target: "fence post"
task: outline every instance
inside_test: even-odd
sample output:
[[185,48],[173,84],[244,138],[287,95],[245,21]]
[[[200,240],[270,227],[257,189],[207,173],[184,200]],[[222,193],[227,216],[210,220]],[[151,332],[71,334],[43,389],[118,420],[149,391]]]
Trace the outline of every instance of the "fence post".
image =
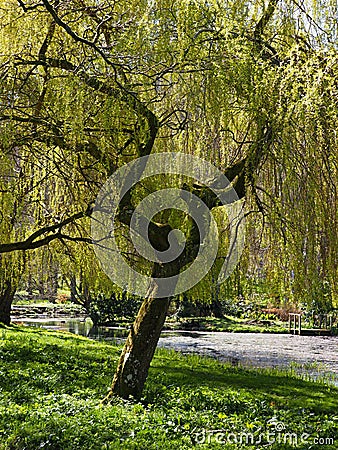
[[298,317],[299,332],[298,334],[301,335],[301,314],[299,314]]

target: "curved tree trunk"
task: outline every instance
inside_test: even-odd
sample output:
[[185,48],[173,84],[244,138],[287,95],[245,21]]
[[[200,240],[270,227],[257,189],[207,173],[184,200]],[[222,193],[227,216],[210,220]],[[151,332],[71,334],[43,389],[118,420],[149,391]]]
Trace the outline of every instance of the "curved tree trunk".
[[140,398],[148,373],[149,367],[156,349],[162,328],[165,321],[170,301],[169,298],[160,299],[158,298],[147,298],[144,301],[130,332],[124,347],[115,373],[110,392],[104,401],[108,400],[115,395],[126,399],[130,397]]
[[[148,375],[148,371],[166,318],[171,298],[154,298],[157,288],[155,284],[150,290],[148,296],[143,302],[125,343],[113,380],[111,390],[103,402],[109,401],[110,397],[117,396],[126,399],[131,396],[135,398],[140,398]],[[165,271],[160,265],[154,264],[153,276],[158,276]],[[173,292],[175,287],[173,285]]]
[[4,287],[2,291],[0,291],[0,322],[6,325],[10,325],[11,318],[10,317],[11,308],[14,297],[16,290],[11,281],[7,281],[4,286]]

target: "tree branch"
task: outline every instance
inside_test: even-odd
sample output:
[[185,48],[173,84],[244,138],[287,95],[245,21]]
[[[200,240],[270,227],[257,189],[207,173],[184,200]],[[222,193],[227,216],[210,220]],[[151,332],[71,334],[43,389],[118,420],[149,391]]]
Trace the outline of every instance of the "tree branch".
[[[60,222],[54,225],[46,226],[36,231],[24,241],[13,242],[13,243],[0,244],[0,253],[8,253],[13,251],[22,250],[26,250],[35,249],[48,244],[53,240],[58,239],[66,239],[74,241],[78,241],[92,243],[91,239],[82,237],[72,237],[61,233],[62,228],[69,224],[73,223],[80,218],[87,217],[91,216],[93,209],[91,205],[89,205],[86,211],[79,212]],[[54,233],[50,235],[38,240],[37,239],[47,233]]]
[[279,0],[270,0],[268,5],[266,9],[263,13],[255,28],[254,32],[254,36],[258,41],[261,40],[265,28],[268,23],[272,17],[278,4]]
[[72,37],[75,41],[86,45],[94,49],[104,60],[108,64],[114,68],[116,76],[117,72],[117,65],[110,60],[101,49],[96,46],[95,41],[90,41],[82,37],[77,34],[60,18],[55,10],[50,3],[46,0],[41,0],[47,10],[51,15],[54,19],[55,23],[65,30],[68,35]]

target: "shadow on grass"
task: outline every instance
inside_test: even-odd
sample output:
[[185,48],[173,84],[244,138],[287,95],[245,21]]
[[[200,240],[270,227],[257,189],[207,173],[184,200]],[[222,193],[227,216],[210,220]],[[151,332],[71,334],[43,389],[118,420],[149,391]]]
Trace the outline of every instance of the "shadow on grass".
[[[22,385],[23,380],[30,388],[43,389],[46,393],[58,388],[62,392],[74,392],[80,389],[93,389],[97,392],[109,387],[120,352],[122,348],[110,344],[94,341],[69,334],[39,330],[30,331],[22,328],[3,331],[4,337],[0,338],[0,349],[2,365],[1,385],[4,391],[11,392]],[[326,384],[302,380],[284,372],[272,369],[267,371],[241,368],[222,363],[210,358],[203,358],[197,355],[185,356],[175,352],[161,349],[157,351],[151,367],[147,385],[151,394],[164,389],[167,385],[191,390],[205,388],[222,393],[230,392],[240,392],[243,396],[293,408],[307,408],[319,412],[335,413],[338,409],[338,389]]]
[[338,389],[333,386],[313,381],[308,381],[275,369],[249,369],[238,367],[234,367],[211,360],[209,365],[205,363],[203,358],[180,357],[175,360],[160,356],[153,361],[150,378],[150,383],[153,376],[162,374],[163,381],[168,385],[176,384],[191,388],[197,388],[206,387],[210,389],[238,391],[243,391],[253,398],[257,398],[289,407],[296,408],[310,408],[312,411],[334,413],[338,410]]

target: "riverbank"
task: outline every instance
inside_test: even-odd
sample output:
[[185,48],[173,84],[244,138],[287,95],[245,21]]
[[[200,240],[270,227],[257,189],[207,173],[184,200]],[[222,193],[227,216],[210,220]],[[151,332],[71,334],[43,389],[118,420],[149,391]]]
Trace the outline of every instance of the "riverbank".
[[231,316],[224,316],[224,318],[220,319],[212,317],[205,317],[197,318],[193,317],[189,318],[183,318],[178,321],[173,321],[169,319],[166,321],[164,329],[175,331],[176,330],[199,331],[214,332],[224,332],[247,333],[278,333],[283,334],[288,332],[288,324],[284,322],[276,320],[243,319],[242,319]]
[[[259,367],[292,368],[296,371],[308,376],[313,379],[324,378],[329,379],[338,387],[338,355],[337,351],[338,337],[314,336],[304,336],[276,333],[264,333],[216,332],[181,330],[162,330],[158,345],[167,349],[179,351],[185,354],[196,354],[210,357],[236,365],[251,367]],[[62,331],[84,336],[97,340],[110,341],[118,345],[123,344],[129,332],[126,327],[94,327],[90,319],[65,318],[60,320],[56,318],[38,319],[29,319],[16,323],[32,327],[45,329],[51,331]]]
[[[179,330],[194,331],[198,331],[256,333],[288,333],[288,328],[286,323],[278,320],[265,320],[243,319],[230,316],[226,316],[222,319],[211,317],[190,317],[177,319],[168,317],[165,323],[164,330],[173,331]],[[13,321],[18,322],[28,319],[35,319],[33,320],[52,318],[58,319],[79,318],[85,319],[88,315],[83,307],[70,303],[58,304],[46,302],[41,303],[23,304],[17,304],[13,305],[11,315]],[[133,322],[120,318],[109,324],[102,324],[105,326],[111,326],[129,329]]]
[[322,438],[320,449],[331,449],[338,430],[338,389],[324,383],[305,381],[287,371],[245,369],[195,355],[187,356],[159,348],[154,358],[143,397],[140,402],[116,400],[109,406],[100,406],[100,401],[109,387],[121,348],[106,342],[98,342],[66,333],[50,332],[19,327],[0,329],[0,450],[34,450],[41,448],[52,450],[105,449],[187,449],[199,448],[226,449],[240,448],[239,439],[248,441],[243,448],[254,449],[259,444],[274,449],[290,449],[296,447],[288,441],[297,439],[306,449]]
[[11,309],[11,320],[17,320],[29,318],[31,319],[46,318],[84,318],[87,314],[84,308],[79,305],[72,303],[50,303],[52,302],[40,302],[28,304],[14,304]]

